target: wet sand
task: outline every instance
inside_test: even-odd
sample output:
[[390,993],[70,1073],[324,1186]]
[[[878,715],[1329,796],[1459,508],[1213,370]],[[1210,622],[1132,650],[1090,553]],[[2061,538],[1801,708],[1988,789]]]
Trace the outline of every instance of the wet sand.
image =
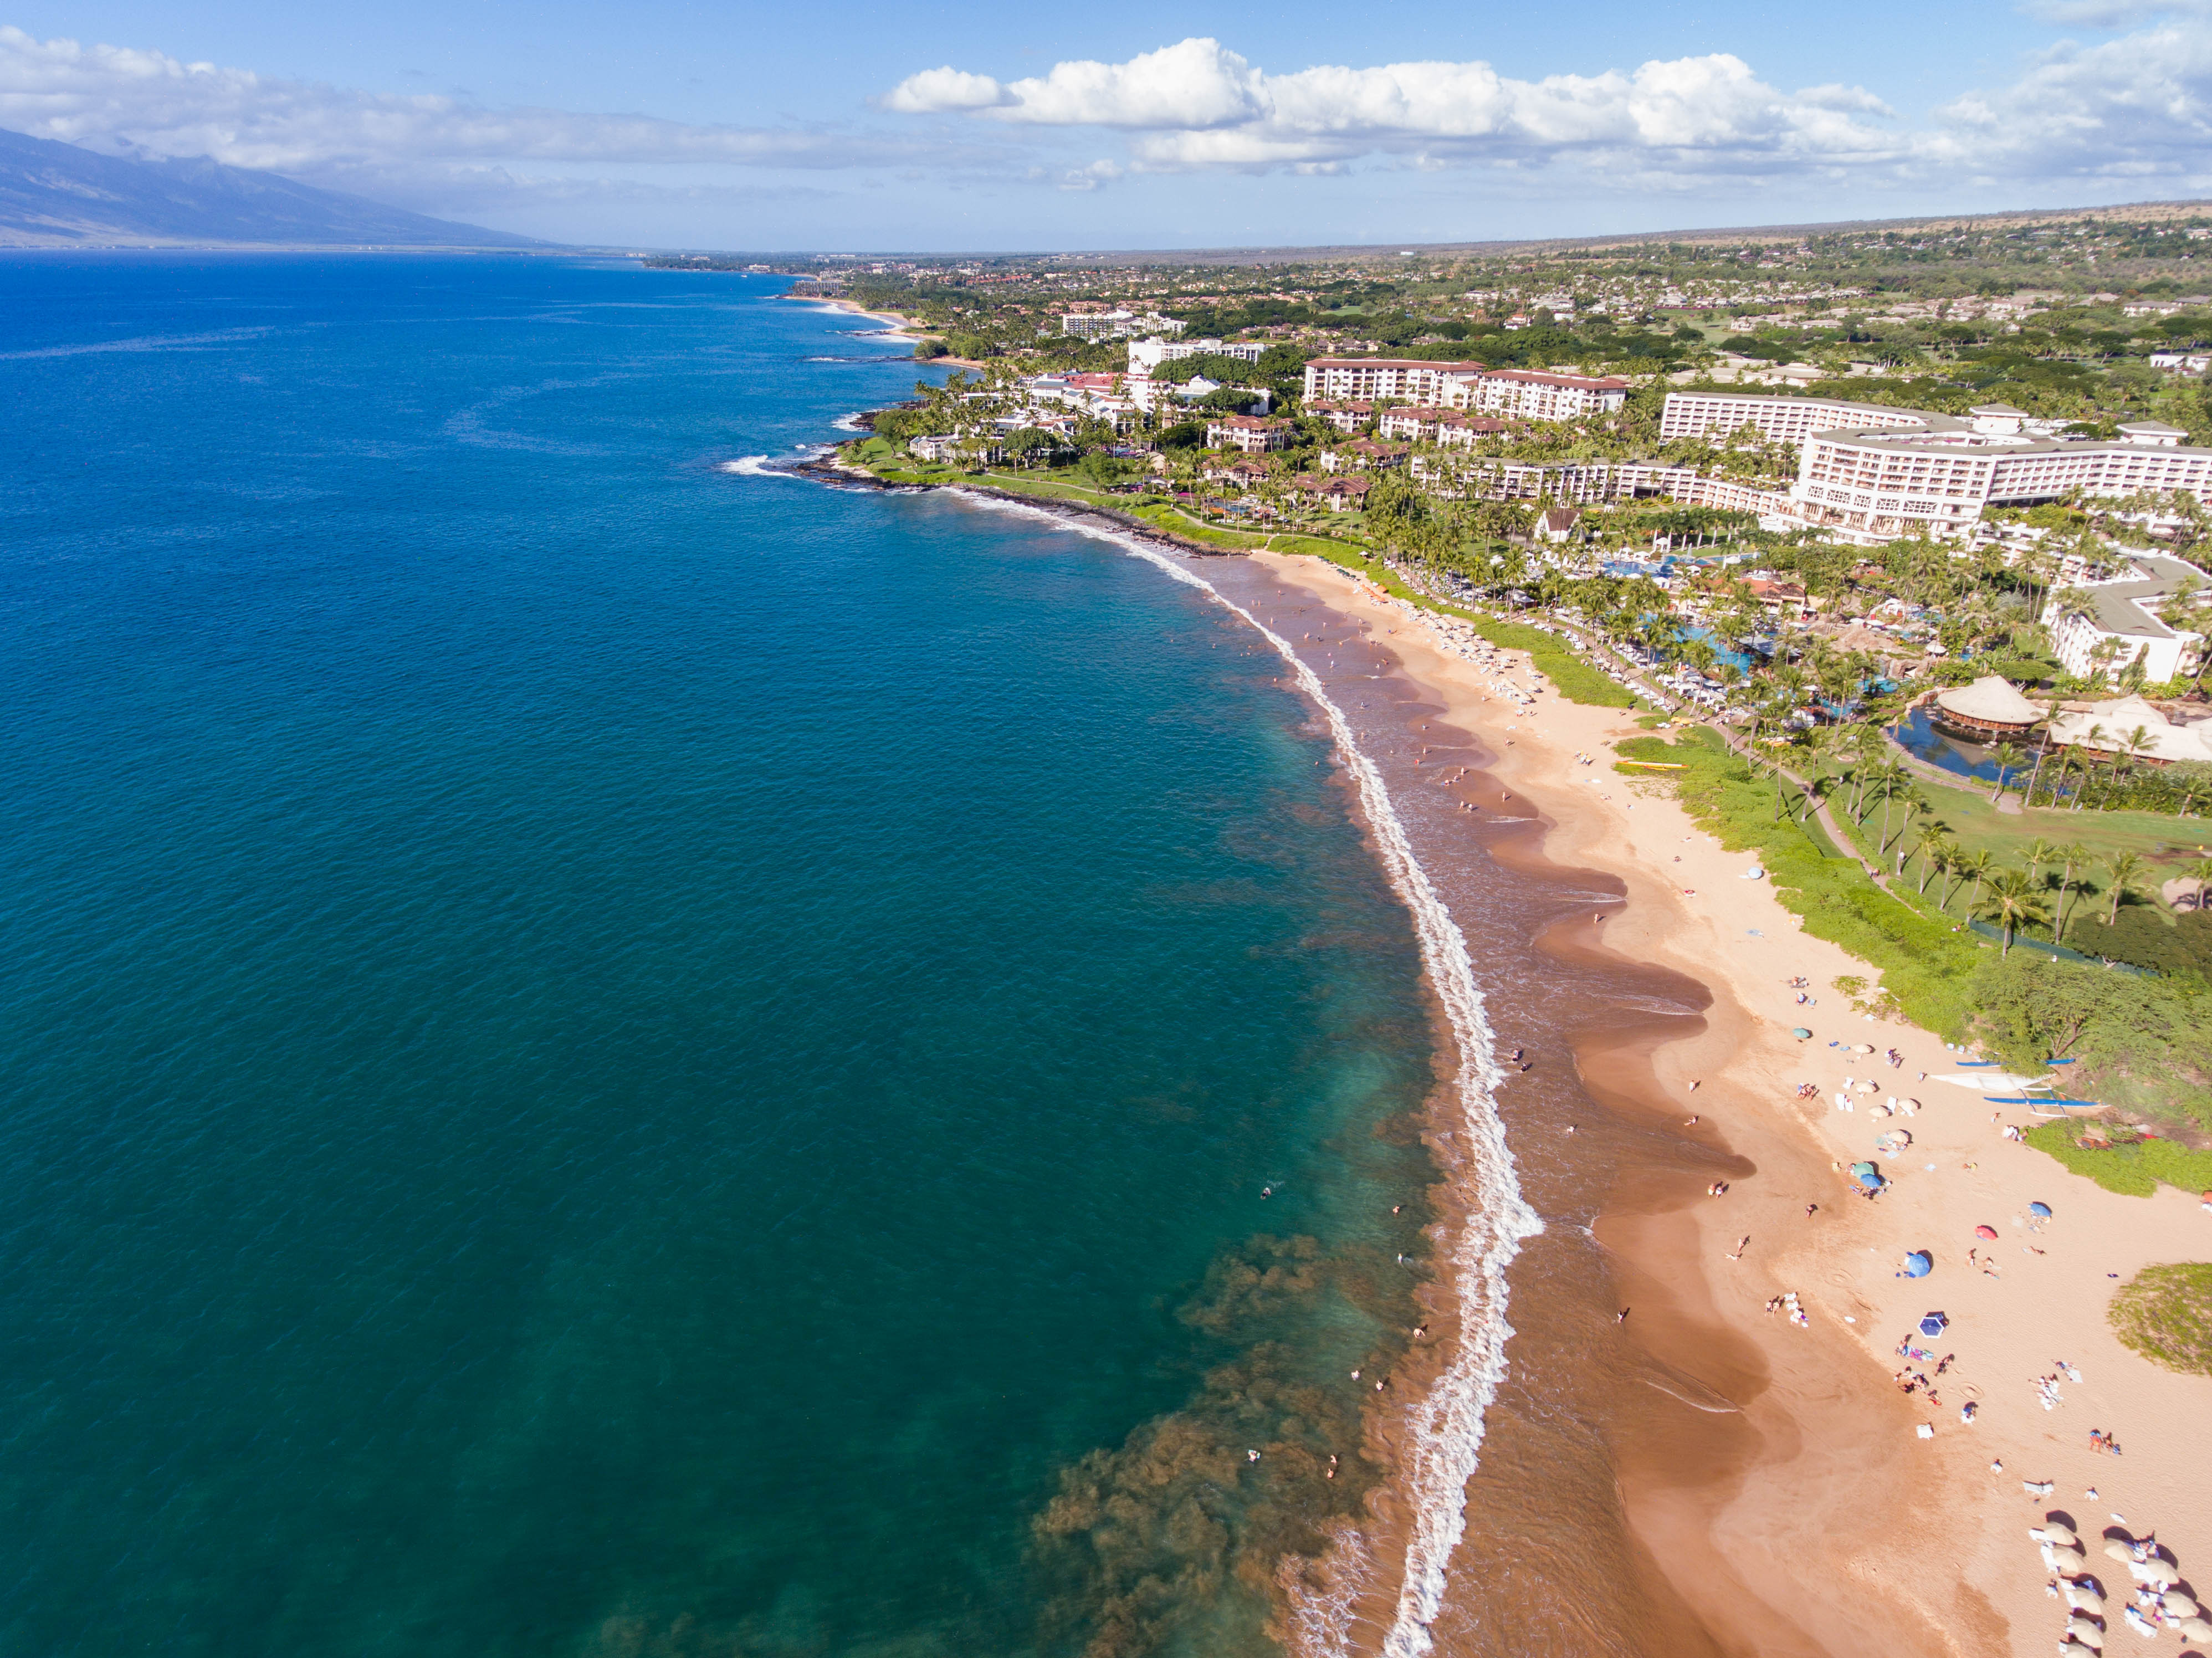
[[[1319,562],[1260,555],[1206,573],[1289,640],[1352,714],[1420,855],[1475,952],[1501,1048],[1526,1047],[1534,1065],[1500,1095],[1522,1187],[1547,1224],[1510,1267],[1512,1340],[1434,1637],[1446,1653],[1844,1653],[1868,1644],[1911,1654],[2049,1651],[2064,1620],[2025,1528],[2047,1512],[2069,1513],[2093,1550],[2111,1526],[2156,1531],[2191,1571],[2212,1579],[2212,1509],[2190,1472],[2212,1463],[2212,1380],[2164,1373],[2121,1348],[2103,1324],[2104,1300],[2140,1264],[2212,1255],[2212,1220],[2185,1194],[2118,1198],[2002,1137],[1978,1096],[1932,1080],[1956,1066],[1928,1033],[1850,1014],[1832,981],[1866,967],[1816,939],[1659,791],[1612,772],[1607,739],[1638,733],[1630,715],[1536,696],[1532,719],[1401,606]],[[1887,1124],[1830,1104],[1846,1074],[1921,1101],[1893,1193],[1873,1204],[1850,1195],[1841,1170]],[[1372,1650],[1389,1623],[1407,1513],[1388,1495],[1376,1499],[1352,1644]],[[1893,1384],[1897,1340],[1931,1307],[1951,1315],[1938,1406]],[[2039,1408],[2033,1384],[2063,1358],[2083,1374],[2054,1412]],[[1892,1277],[1905,1248],[1934,1250],[1938,1273],[1919,1283]],[[1386,1403],[1374,1426],[1378,1451],[1392,1453],[1404,1412]],[[1828,1047],[1839,1040],[1899,1050],[1898,1069]],[[2087,1448],[2092,1425],[2118,1433],[2130,1455],[2116,1461]],[[1802,1329],[1763,1308],[1793,1289],[1808,1311]],[[1994,1254],[1967,1260],[1977,1223],[1999,1230]],[[2041,1233],[2027,1230],[2031,1195],[2060,1212]],[[1819,1005],[1800,1009],[1784,980],[1808,976]],[[1429,1352],[1455,1339],[1438,1302]],[[1455,1151],[1447,1127],[1433,1142],[1448,1171]],[[2056,1482],[2047,1499],[2024,1492],[2021,1479]]]

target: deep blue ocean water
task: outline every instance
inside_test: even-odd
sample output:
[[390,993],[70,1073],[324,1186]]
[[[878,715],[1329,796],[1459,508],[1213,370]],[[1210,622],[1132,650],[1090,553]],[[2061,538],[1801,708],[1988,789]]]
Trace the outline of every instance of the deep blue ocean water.
[[0,774],[9,831],[0,843],[0,1653],[954,1655],[1259,1649],[1265,1561],[1358,1480],[1320,1485],[1317,1457],[1357,1445],[1355,1365],[1401,1320],[1428,1163],[1405,1128],[1431,1078],[1414,944],[1279,663],[1206,597],[1105,544],[947,497],[874,495],[724,469],[830,437],[835,416],[901,396],[916,372],[862,322],[772,298],[777,282],[561,259],[113,257],[0,261]]

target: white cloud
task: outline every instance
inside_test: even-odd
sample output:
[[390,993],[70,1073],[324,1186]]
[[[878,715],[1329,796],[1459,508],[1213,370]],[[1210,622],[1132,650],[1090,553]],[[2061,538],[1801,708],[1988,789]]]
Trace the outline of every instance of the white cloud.
[[[1860,87],[1831,84],[1785,91],[1762,82],[1745,62],[1727,53],[1645,63],[1633,70],[1517,80],[1480,61],[1316,67],[1273,75],[1211,39],[1194,39],[1120,63],[1061,62],[1044,76],[1003,82],[946,68],[909,79],[893,95],[893,107],[915,112],[961,112],[994,124],[1119,129],[1127,133],[1133,164],[1145,170],[1335,171],[1362,158],[1385,157],[1425,168],[1474,163],[1528,169],[1574,165],[1614,185],[1634,188],[1808,175],[1874,182],[2091,177],[2192,179],[2212,172],[2212,28],[2179,19],[2089,48],[2061,45],[2028,65],[2010,86],[1955,96],[1917,131],[1902,127],[1880,97]],[[2141,7],[2149,0],[2053,0],[2054,3]]]
[[717,163],[785,168],[835,168],[896,162],[945,155],[942,145],[832,131],[689,125],[640,115],[584,113],[544,108],[491,109],[450,96],[377,94],[264,76],[205,62],[187,63],[161,52],[59,39],[41,41],[14,27],[0,27],[0,126],[40,137],[108,149],[134,147],[168,156],[208,155],[228,164],[313,178],[435,165],[469,167],[493,161],[563,164]]
[[947,66],[917,73],[903,82],[882,100],[886,108],[912,113],[974,110],[1001,103],[1004,95],[998,82],[991,76],[966,73]]
[[1131,131],[1138,164],[1155,169],[1219,167],[1252,169],[1334,163],[1377,152],[1465,159],[1524,159],[1568,151],[1668,153],[1675,159],[1701,155],[1736,168],[1885,156],[1898,149],[1899,139],[1863,118],[1889,113],[1879,99],[1859,88],[1827,86],[1789,94],[1760,82],[1743,61],[1726,54],[1646,64],[1633,71],[1520,80],[1503,76],[1485,62],[1417,62],[1364,69],[1328,65],[1273,76],[1212,39],[1192,39],[1118,64],[1063,61],[1044,76],[1005,82],[945,68],[910,77],[886,101],[909,112],[962,111],[1006,124],[1101,126]]
[[1919,146],[1923,159],[2003,176],[2090,177],[2197,181],[2212,173],[2212,38],[2203,28],[2176,23],[2084,48],[2070,44],[2052,49],[2008,88],[1962,95],[1936,112],[1942,126]]

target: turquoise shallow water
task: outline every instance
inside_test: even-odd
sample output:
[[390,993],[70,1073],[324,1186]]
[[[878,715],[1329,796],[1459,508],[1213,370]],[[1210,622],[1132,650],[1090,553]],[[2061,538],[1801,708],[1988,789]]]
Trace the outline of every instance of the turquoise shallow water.
[[827,437],[835,416],[898,396],[915,371],[855,322],[768,298],[774,283],[560,261],[135,258],[0,263],[0,759],[12,831],[0,845],[0,1652],[28,1654],[969,1654],[1258,1649],[1262,1563],[1347,1489],[1312,1477],[1330,1447],[1351,1454],[1357,1364],[1401,1318],[1427,1162],[1404,1129],[1431,1077],[1414,944],[1277,661],[1205,598],[1107,545],[942,497],[878,497],[723,468]]

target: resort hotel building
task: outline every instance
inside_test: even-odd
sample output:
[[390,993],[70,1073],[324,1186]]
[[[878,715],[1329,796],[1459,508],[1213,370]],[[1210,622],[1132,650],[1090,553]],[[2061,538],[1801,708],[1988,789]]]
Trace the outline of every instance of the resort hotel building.
[[1561,421],[1617,412],[1625,403],[1632,384],[1625,379],[1516,369],[1492,369],[1480,362],[1322,356],[1305,364],[1304,399],[1397,399],[1442,410],[1470,410],[1547,421]]
[[2025,506],[2057,500],[2074,492],[2109,497],[2212,489],[2212,449],[2181,446],[2182,431],[2154,421],[2123,425],[2112,440],[2051,436],[2049,425],[2003,405],[1986,405],[1961,418],[1930,412],[1799,398],[1670,393],[1662,416],[1662,437],[1725,440],[1749,426],[1766,440],[1795,443],[1800,450],[1797,481],[1786,491],[1760,491],[1754,509],[1782,528],[1820,526],[1845,542],[1870,546],[1907,537],[1963,539],[1988,506]]

